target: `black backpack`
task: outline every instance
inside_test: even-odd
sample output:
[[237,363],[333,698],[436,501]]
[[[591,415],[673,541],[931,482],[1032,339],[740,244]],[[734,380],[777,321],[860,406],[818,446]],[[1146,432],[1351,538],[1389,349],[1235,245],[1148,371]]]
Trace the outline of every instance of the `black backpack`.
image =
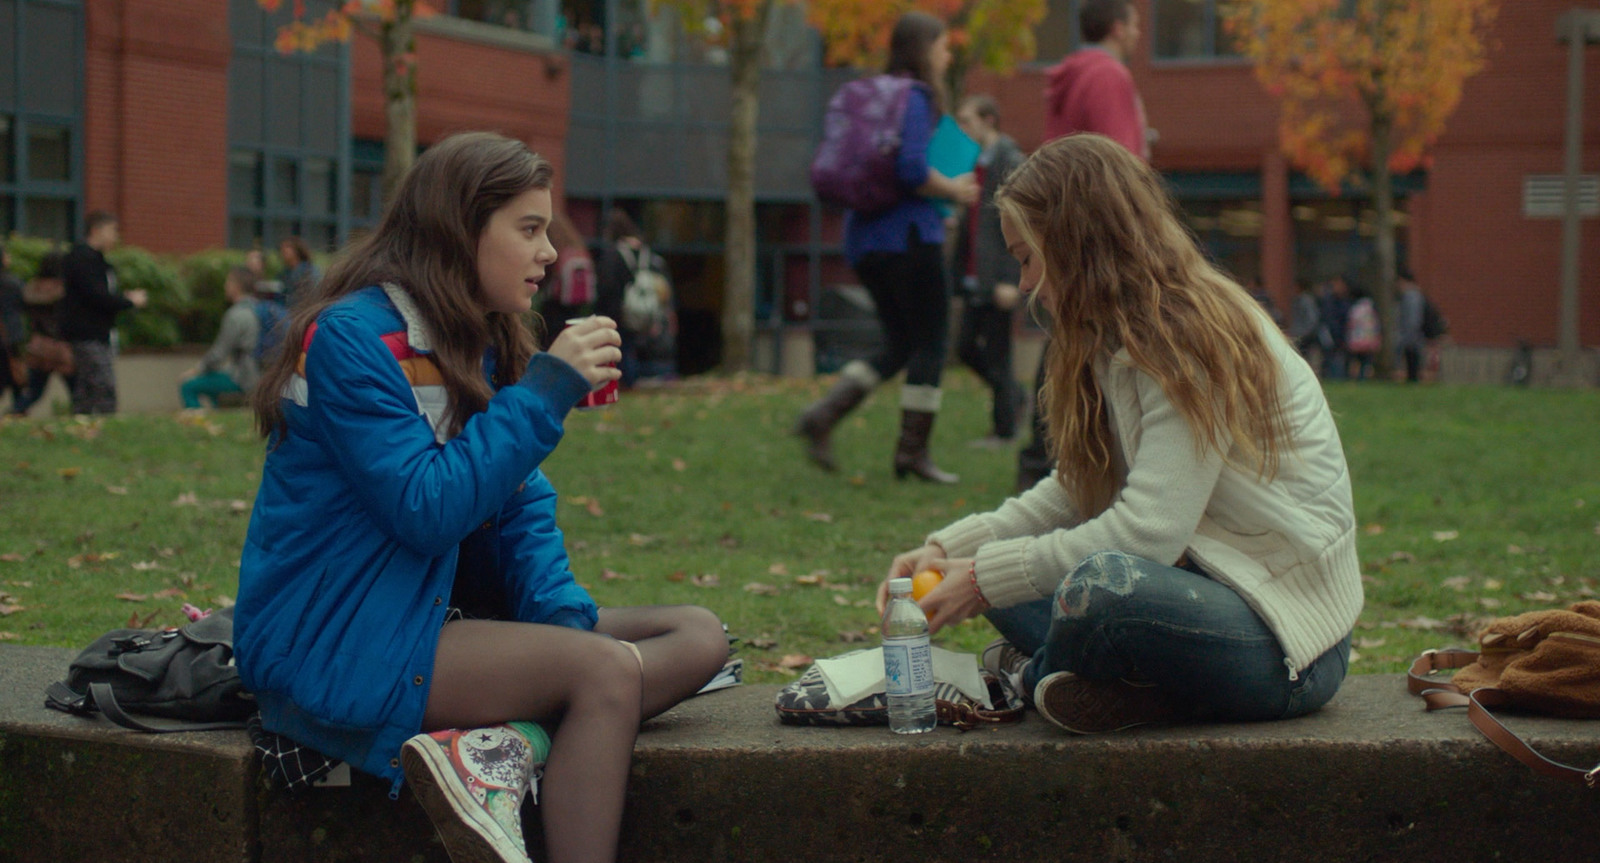
[[[220,610],[176,630],[117,629],[100,636],[70,663],[67,679],[48,686],[46,703],[48,707],[87,717],[98,711],[120,726],[147,732],[188,731],[245,728],[245,719],[257,709],[253,697],[245,692],[233,661],[232,610]],[[146,722],[132,718],[130,712],[170,720]]]
[[1421,332],[1424,338],[1430,340],[1439,338],[1449,332],[1449,323],[1435,303],[1424,295],[1424,301],[1421,325]]

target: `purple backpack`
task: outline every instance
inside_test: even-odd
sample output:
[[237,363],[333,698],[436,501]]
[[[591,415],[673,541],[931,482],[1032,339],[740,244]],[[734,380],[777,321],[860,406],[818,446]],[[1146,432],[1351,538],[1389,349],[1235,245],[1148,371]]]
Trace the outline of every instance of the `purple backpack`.
[[901,130],[911,87],[927,85],[905,76],[881,74],[845,83],[829,101],[825,115],[822,141],[810,167],[811,182],[819,201],[840,205],[865,215],[889,209],[905,196],[896,173],[896,162],[901,144]]

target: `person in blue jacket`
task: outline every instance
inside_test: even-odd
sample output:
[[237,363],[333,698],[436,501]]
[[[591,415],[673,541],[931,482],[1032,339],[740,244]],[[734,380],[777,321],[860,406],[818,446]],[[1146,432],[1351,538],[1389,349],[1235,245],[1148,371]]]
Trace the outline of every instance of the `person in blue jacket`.
[[566,413],[592,388],[617,377],[618,337],[613,320],[595,317],[565,329],[544,354],[523,321],[539,282],[558,256],[549,241],[552,168],[518,141],[488,133],[464,133],[432,145],[405,178],[377,228],[348,251],[292,313],[283,349],[265,369],[253,402],[268,451],[242,557],[235,621],[237,664],[244,683],[257,699],[263,728],[390,781],[392,797],[408,781],[455,861],[528,861],[518,813],[539,762],[544,762],[542,816],[550,862],[614,860],[634,739],[641,721],[693,694],[719,670],[729,650],[719,619],[699,607],[600,608],[574,580],[556,521],[556,493],[539,466],[561,440]]
[[883,335],[883,348],[869,361],[853,360],[842,369],[839,381],[799,417],[794,432],[806,439],[808,458],[827,471],[838,469],[831,448],[831,430],[881,382],[907,371],[900,397],[901,428],[892,464],[898,479],[910,474],[931,482],[954,483],[959,478],[936,467],[929,454],[929,443],[942,395],[940,383],[947,350],[950,288],[943,261],[944,217],[936,198],[950,199],[965,207],[977,202],[979,189],[971,173],[949,178],[928,164],[928,149],[944,103],[944,80],[951,61],[949,35],[942,21],[927,13],[912,11],[900,16],[892,32],[886,74],[908,76],[926,86],[913,86],[907,99],[896,169],[903,194],[897,204],[877,213],[848,212],[845,230],[845,253],[857,275],[872,298]]

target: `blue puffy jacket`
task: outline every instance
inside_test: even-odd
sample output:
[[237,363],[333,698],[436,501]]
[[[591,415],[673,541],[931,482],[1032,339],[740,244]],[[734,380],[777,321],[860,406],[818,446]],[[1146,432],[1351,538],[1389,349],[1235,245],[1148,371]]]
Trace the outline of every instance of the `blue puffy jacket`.
[[597,608],[573,578],[555,518],[556,493],[538,467],[561,439],[565,414],[589,388],[573,367],[547,354],[535,354],[521,380],[503,389],[451,439],[443,431],[444,390],[419,315],[399,287],[374,287],[357,292],[322,312],[304,342],[300,370],[284,391],[288,434],[272,436],[243,554],[235,619],[235,647],[241,678],[260,704],[264,727],[392,781],[395,794],[401,783],[399,747],[421,729],[438,637],[451,596],[460,543],[480,529],[499,539],[491,544],[516,620],[593,627]]

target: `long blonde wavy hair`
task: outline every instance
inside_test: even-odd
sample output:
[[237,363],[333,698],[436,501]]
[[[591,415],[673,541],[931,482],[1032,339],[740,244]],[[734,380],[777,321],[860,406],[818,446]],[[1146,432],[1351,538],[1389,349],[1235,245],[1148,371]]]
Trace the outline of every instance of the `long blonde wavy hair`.
[[1061,482],[1086,518],[1106,510],[1120,490],[1105,397],[1094,376],[1095,364],[1126,348],[1133,364],[1154,378],[1194,431],[1198,453],[1224,449],[1264,477],[1275,473],[1289,433],[1280,398],[1281,371],[1268,338],[1280,338],[1247,292],[1205,259],[1181,221],[1158,173],[1119,144],[1101,135],[1077,134],[1047,143],[1011,174],[996,196],[996,205],[1041,264],[1042,274],[1033,301],[1052,321],[1045,385],[1040,400]]

